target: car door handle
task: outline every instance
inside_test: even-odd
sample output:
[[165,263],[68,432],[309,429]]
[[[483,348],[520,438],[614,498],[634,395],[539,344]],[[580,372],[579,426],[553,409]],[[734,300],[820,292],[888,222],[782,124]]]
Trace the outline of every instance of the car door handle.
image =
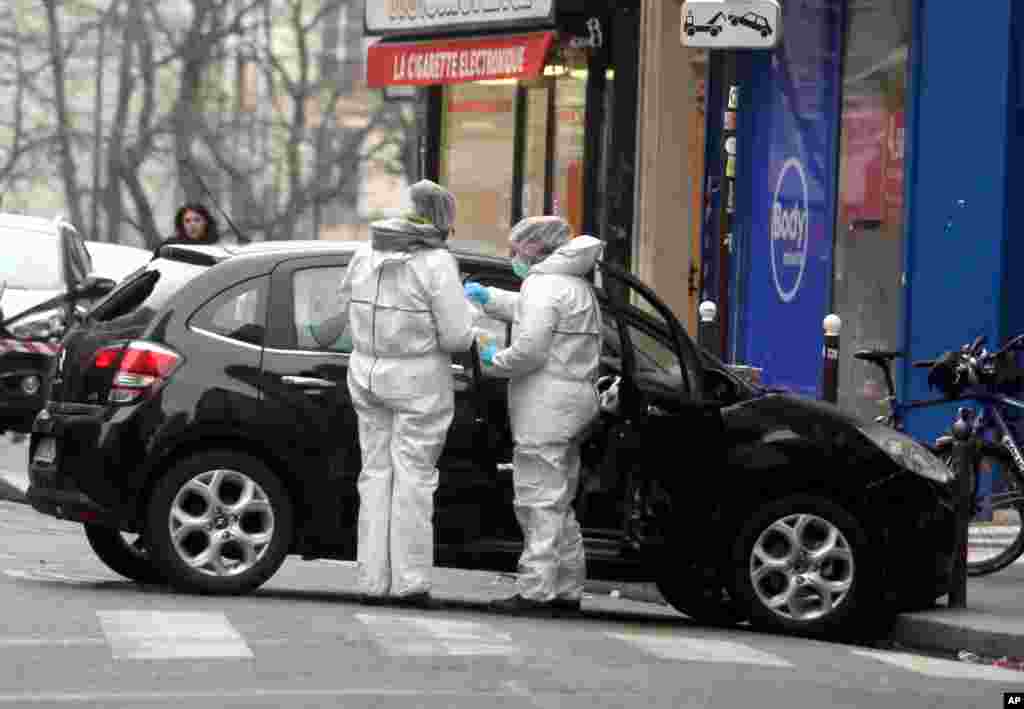
[[303,388],[332,388],[336,386],[336,382],[323,379],[288,375],[282,377],[282,381],[287,384],[294,385]]

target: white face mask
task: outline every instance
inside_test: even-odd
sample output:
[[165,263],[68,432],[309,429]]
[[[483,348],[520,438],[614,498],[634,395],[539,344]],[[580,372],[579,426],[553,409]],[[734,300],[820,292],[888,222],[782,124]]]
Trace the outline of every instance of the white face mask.
[[512,263],[512,269],[515,275],[521,279],[525,279],[528,274],[530,267],[529,265],[515,258]]

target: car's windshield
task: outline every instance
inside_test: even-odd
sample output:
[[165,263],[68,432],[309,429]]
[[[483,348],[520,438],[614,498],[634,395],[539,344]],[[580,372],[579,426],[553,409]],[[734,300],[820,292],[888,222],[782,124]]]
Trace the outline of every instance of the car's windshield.
[[6,288],[30,290],[62,290],[63,286],[59,263],[59,249],[56,235],[0,226],[0,241],[3,257],[0,261],[0,283],[6,283]]

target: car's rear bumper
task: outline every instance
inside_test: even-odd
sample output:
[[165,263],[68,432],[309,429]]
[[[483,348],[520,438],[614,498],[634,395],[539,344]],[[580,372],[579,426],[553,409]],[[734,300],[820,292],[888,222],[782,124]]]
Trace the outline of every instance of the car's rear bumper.
[[[130,471],[140,471],[142,456],[136,455],[136,448],[122,438],[118,424],[112,420],[107,407],[88,405],[51,405],[34,420],[29,448],[29,487],[27,493],[29,504],[40,512],[66,519],[103,522],[128,529],[136,524],[138,511],[134,501],[138,480]],[[48,438],[55,439],[56,458],[52,461],[40,460],[39,452],[42,441]]]
[[[0,428],[8,428],[27,433],[31,430],[33,420],[44,404],[43,392],[49,359],[41,357],[26,361],[19,361],[16,365],[4,362],[4,358],[0,356]],[[30,383],[35,389],[34,393],[26,393],[25,388]]]

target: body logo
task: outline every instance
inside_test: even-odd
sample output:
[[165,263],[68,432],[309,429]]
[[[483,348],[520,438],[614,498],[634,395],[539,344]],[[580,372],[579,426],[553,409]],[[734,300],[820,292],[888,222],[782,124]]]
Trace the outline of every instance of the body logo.
[[[793,301],[799,290],[806,267],[809,243],[809,196],[807,178],[801,162],[794,157],[785,162],[780,171],[773,198],[770,230],[771,248],[771,263],[774,285],[781,300],[787,303]],[[787,183],[787,177],[793,174],[799,181],[799,190],[792,190],[792,182]],[[783,194],[783,185],[791,187]]]

